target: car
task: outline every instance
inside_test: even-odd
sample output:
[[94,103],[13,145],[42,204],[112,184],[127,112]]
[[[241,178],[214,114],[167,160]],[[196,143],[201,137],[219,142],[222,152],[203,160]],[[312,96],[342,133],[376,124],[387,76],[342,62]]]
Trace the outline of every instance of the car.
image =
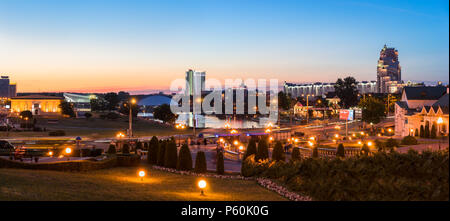
[[0,140],[0,149],[14,149],[14,146],[12,144],[5,140]]

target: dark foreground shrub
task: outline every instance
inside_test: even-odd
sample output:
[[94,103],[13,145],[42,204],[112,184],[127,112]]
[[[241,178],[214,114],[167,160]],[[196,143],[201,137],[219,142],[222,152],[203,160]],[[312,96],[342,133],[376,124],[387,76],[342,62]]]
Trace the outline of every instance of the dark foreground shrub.
[[273,150],[272,156],[272,160],[275,161],[285,161],[285,155],[281,142],[277,141]]
[[416,145],[418,143],[416,139],[412,136],[406,136],[402,139],[401,144],[404,145]]
[[343,144],[341,143],[340,143],[337,148],[336,153],[336,157],[340,157],[343,158],[345,157],[345,149]]
[[301,157],[300,148],[296,147],[294,147],[292,151],[291,157],[291,161],[296,161],[301,160]]
[[148,154],[147,159],[149,164],[155,164],[157,163],[158,155],[158,151],[160,144],[156,136],[153,136],[151,140],[150,141],[148,149]]
[[109,154],[116,154],[116,146],[114,144],[110,144],[108,149],[107,152]]
[[198,151],[196,157],[195,167],[194,171],[197,173],[206,173],[207,171],[206,157],[204,152],[202,151]]
[[176,143],[172,140],[170,140],[166,146],[164,158],[164,166],[168,168],[174,168],[174,170],[177,166],[177,150]]
[[177,168],[179,170],[183,170],[187,171],[192,170],[192,158],[190,150],[187,144],[183,144],[180,149],[178,157]]
[[131,153],[130,152],[130,149],[128,144],[124,143],[126,144],[123,144],[122,149],[122,153],[127,154]]
[[216,166],[216,170],[217,174],[223,175],[225,171],[224,170],[224,158],[222,150],[221,152],[220,150],[217,154]]

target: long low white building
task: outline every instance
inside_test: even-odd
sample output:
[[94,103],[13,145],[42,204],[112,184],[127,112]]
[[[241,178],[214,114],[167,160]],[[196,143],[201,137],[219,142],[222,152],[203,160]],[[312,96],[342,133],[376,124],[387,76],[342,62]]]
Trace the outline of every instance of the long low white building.
[[[320,82],[308,84],[297,84],[284,82],[284,92],[294,97],[298,97],[309,94],[313,96],[322,96],[329,92],[334,92],[335,88],[334,87],[335,83],[322,83]],[[357,88],[360,94],[372,93],[376,93],[376,81],[362,81],[357,83]]]

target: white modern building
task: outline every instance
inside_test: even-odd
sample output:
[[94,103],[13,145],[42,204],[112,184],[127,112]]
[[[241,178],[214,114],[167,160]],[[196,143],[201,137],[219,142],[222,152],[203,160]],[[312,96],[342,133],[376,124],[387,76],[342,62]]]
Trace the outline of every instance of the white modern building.
[[[326,95],[329,92],[334,92],[335,88],[334,87],[335,83],[323,83],[319,82],[310,84],[297,84],[284,82],[284,92],[287,94],[291,94],[292,97],[299,97],[303,95],[322,96]],[[375,93],[376,91],[376,81],[362,81],[357,83],[357,88],[360,94]]]

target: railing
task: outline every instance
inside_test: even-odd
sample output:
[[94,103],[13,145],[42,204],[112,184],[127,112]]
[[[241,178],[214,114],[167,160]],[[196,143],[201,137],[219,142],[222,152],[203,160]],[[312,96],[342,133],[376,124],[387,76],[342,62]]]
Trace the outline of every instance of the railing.
[[[324,148],[318,148],[318,153],[319,157],[329,158],[333,158],[336,157],[336,149]],[[345,151],[345,157],[352,157],[357,155],[360,153],[360,149],[354,148],[345,148],[344,153]],[[299,147],[299,148],[301,155],[307,157],[311,157],[312,155],[313,149],[311,148]]]

